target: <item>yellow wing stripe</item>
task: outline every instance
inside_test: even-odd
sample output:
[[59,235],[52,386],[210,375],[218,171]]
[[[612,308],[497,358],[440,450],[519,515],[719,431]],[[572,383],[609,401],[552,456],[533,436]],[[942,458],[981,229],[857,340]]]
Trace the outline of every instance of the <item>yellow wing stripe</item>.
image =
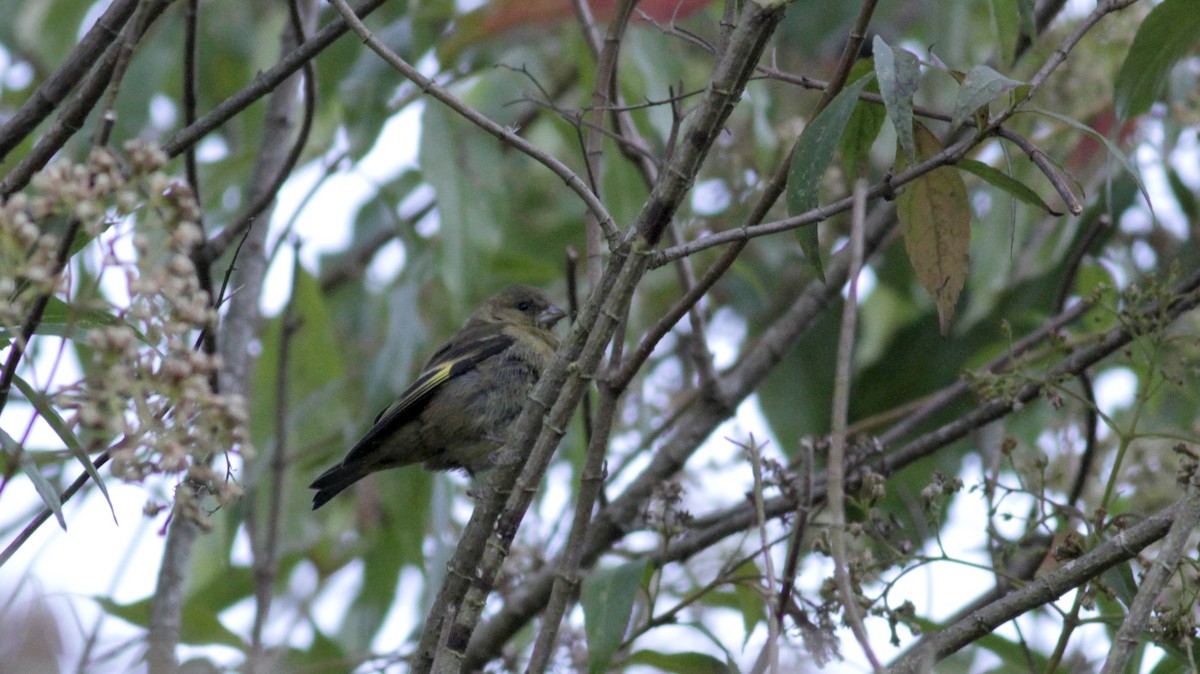
[[391,405],[384,409],[375,420],[376,425],[391,415],[399,413],[422,400],[442,384],[454,377],[477,366],[482,361],[502,351],[511,344],[512,339],[502,334],[491,338],[475,341],[465,349],[451,349],[441,355],[442,359],[423,372],[411,386]]

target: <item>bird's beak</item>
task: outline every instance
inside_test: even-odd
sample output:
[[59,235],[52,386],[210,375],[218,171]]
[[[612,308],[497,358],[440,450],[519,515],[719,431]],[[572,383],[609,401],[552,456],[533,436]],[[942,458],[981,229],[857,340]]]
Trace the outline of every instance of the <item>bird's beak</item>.
[[551,327],[560,320],[566,316],[565,312],[553,304],[538,315],[538,324],[547,328]]

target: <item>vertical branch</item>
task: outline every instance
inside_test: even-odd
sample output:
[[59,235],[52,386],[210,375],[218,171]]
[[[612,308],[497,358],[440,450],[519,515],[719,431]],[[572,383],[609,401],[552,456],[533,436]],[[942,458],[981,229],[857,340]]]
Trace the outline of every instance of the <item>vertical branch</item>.
[[861,175],[855,182],[850,250],[848,294],[843,307],[838,345],[832,408],[830,445],[827,471],[828,475],[827,500],[830,516],[831,551],[835,562],[835,578],[842,602],[845,622],[849,625],[874,670],[878,671],[881,665],[870,646],[869,639],[862,622],[847,559],[845,535],[845,450],[852,361],[856,328],[857,306],[857,282],[863,261],[863,235],[865,216],[867,182]]
[[595,506],[602,489],[606,475],[605,454],[615,419],[619,392],[603,386],[595,419],[596,423],[588,444],[584,466],[582,470],[571,530],[554,581],[553,587],[527,671],[531,673],[545,672],[557,642],[557,636],[563,616],[577,595],[580,579],[580,570],[587,534]]
[[[259,154],[255,164],[250,195],[251,211],[261,203],[261,227],[247,227],[241,260],[234,272],[234,284],[242,289],[231,297],[227,314],[222,324],[220,343],[224,364],[221,376],[221,389],[230,393],[242,393],[247,389],[253,362],[247,348],[257,335],[260,321],[258,302],[267,265],[264,249],[272,200],[293,152],[288,150],[295,123],[293,118],[297,103],[299,75],[294,74],[282,83],[270,96]],[[150,628],[147,637],[147,660],[151,674],[174,673],[177,669],[176,648],[179,640],[183,603],[194,542],[200,531],[198,524],[184,516],[171,519],[155,592],[151,602]],[[286,54],[303,41],[295,27],[289,24],[284,31],[280,53]],[[304,0],[297,10],[306,30],[310,30],[316,14],[315,0]],[[303,134],[296,142],[304,142]]]
[[[636,3],[632,0],[621,0],[616,12],[610,21],[602,46],[598,50],[595,82],[591,100],[590,118],[585,139],[584,159],[593,182],[592,190],[597,196],[601,196],[602,168],[601,163],[603,136],[601,129],[603,125],[605,111],[614,106],[617,80],[616,76],[621,38]],[[595,213],[589,212],[586,216],[587,247],[586,264],[590,292],[598,286],[606,250],[604,234]],[[587,21],[591,18],[584,1],[579,9],[588,44],[593,50],[597,50],[595,30]]]
[[[495,578],[573,410],[595,370],[648,265],[653,247],[657,246],[726,120],[740,99],[746,84],[785,11],[785,5],[749,3],[732,35],[729,48],[715,64],[703,98],[684,124],[680,145],[665,166],[633,226],[626,230],[624,244],[615,250],[594,290],[550,368],[543,374],[514,427],[509,440],[517,454],[527,456],[525,465],[506,466],[492,472],[485,489],[508,496],[502,507],[493,492],[478,503],[459,544],[435,603],[431,606],[413,662],[413,672],[429,671],[434,655],[456,660],[449,672],[480,667],[479,657],[487,657],[486,648],[475,647],[472,636]],[[443,617],[454,609],[456,623],[439,646]]]
[[1151,612],[1158,602],[1161,591],[1178,566],[1190,536],[1200,521],[1200,474],[1193,459],[1187,469],[1190,473],[1187,483],[1186,494],[1180,505],[1178,516],[1174,518],[1161,550],[1144,578],[1126,617],[1113,640],[1113,646],[1100,674],[1114,674],[1127,671],[1127,665],[1137,644],[1142,640]]
[[121,86],[136,47],[145,33],[153,19],[151,12],[152,8],[149,3],[139,4],[132,20],[117,42],[116,60],[111,73],[106,77],[107,99],[100,113],[98,123],[93,135],[93,146],[102,147],[107,145],[116,118],[115,107],[121,90]]
[[[185,16],[183,59],[183,105],[184,127],[190,126],[195,123],[197,115],[199,70],[198,63],[198,22],[199,0],[187,0]],[[212,256],[207,246],[197,246],[192,255],[200,287],[207,294],[214,309],[219,306],[219,298],[214,291],[212,268]],[[195,146],[191,145],[183,152],[186,178],[194,196],[201,216],[197,222],[202,234],[205,230],[203,219],[203,203],[198,172]],[[211,357],[217,354],[216,333],[211,327],[203,330],[196,345]],[[219,372],[213,371],[210,376],[210,388],[215,392],[220,389]]]
[[768,521],[764,505],[764,486],[762,466],[762,448],[751,435],[747,444],[741,445],[749,457],[754,481],[753,500],[767,585],[768,637],[753,671],[760,672],[767,668],[772,672],[779,672],[779,636],[782,620],[776,615],[771,615],[777,605],[771,600],[779,596],[775,583],[776,576],[771,555],[771,545],[767,529]]
[[270,669],[264,661],[262,635],[269,613],[278,571],[278,551],[281,508],[288,449],[288,371],[292,337],[300,326],[296,313],[296,291],[295,282],[301,272],[299,257],[299,241],[293,243],[293,280],[292,293],[284,309],[275,386],[275,432],[274,445],[270,452],[266,523],[258,521],[258,488],[247,494],[246,524],[251,537],[254,554],[253,569],[255,584],[255,613],[251,637],[251,652],[246,665],[251,674],[261,668]]

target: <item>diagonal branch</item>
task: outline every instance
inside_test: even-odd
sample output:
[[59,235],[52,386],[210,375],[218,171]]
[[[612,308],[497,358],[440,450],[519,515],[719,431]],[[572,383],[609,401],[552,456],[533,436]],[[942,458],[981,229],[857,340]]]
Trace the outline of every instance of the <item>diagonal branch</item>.
[[615,243],[617,231],[611,215],[584,181],[565,164],[521,136],[512,129],[502,126],[468,105],[443,87],[425,76],[376,38],[344,0],[331,0],[340,14],[365,43],[385,61],[422,90],[466,119],[503,142],[519,150],[545,166],[564,181],[581,199],[598,220],[611,246]]

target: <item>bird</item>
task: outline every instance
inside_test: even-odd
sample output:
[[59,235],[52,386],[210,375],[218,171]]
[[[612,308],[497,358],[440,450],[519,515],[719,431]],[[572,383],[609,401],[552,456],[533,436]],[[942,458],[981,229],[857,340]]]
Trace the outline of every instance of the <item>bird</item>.
[[522,411],[526,397],[551,361],[560,343],[551,328],[566,315],[539,289],[525,285],[509,285],[482,303],[451,338],[429,358],[416,380],[377,416],[372,427],[353,447],[342,461],[325,471],[312,482],[314,511],[369,473],[423,462],[427,470],[463,470],[472,476],[493,466],[493,453],[506,443],[510,427]]

